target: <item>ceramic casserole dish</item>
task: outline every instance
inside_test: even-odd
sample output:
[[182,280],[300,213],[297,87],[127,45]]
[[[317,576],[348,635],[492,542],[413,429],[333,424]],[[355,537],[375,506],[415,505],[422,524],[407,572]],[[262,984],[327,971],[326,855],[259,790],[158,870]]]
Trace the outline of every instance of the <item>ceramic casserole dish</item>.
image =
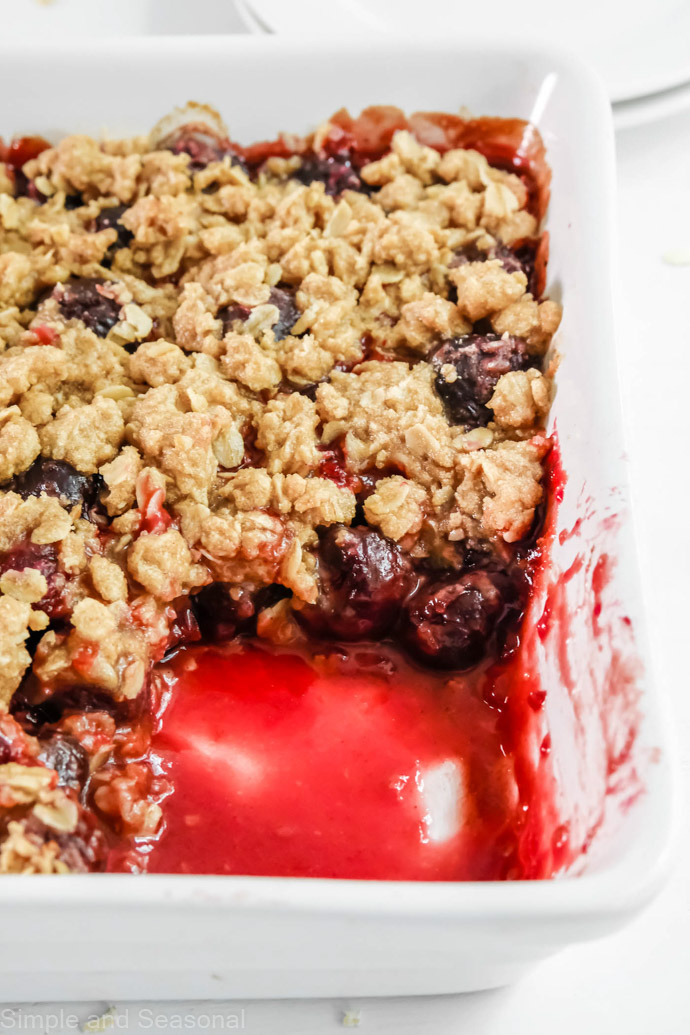
[[486,41],[310,41],[288,38],[199,37],[1,45],[0,134],[40,134],[52,141],[67,133],[126,135],[145,132],[173,107],[194,99],[217,107],[238,142],[273,138],[281,131],[307,132],[343,105],[354,113],[372,104],[394,104],[406,111],[458,111],[528,119],[541,130],[553,176],[547,226],[552,240],[547,292],[564,304],[564,318],[556,342],[561,359],[549,429],[557,428],[563,478],[547,573],[535,590],[528,617],[538,629],[529,661],[547,692],[544,717],[558,789],[556,806],[572,834],[589,846],[567,872],[549,881],[465,882],[380,882],[260,877],[99,874],[0,878],[0,894],[6,935],[0,949],[0,996],[5,999],[194,998],[424,994],[477,990],[511,982],[531,965],[567,944],[611,932],[643,906],[658,888],[666,870],[674,821],[674,783],[660,698],[654,687],[647,650],[630,511],[614,342],[614,151],[610,107],[595,75],[566,54]]

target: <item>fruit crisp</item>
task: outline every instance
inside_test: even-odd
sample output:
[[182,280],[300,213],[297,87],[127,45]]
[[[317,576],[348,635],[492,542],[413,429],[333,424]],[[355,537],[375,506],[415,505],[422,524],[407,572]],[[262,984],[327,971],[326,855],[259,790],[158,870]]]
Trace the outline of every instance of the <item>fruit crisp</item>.
[[[544,463],[551,443],[544,430],[552,395],[551,369],[544,360],[561,315],[559,304],[543,297],[548,239],[540,230],[550,179],[537,132],[519,121],[417,115],[408,120],[396,109],[370,109],[354,120],[342,111],[307,138],[289,137],[248,147],[235,145],[213,110],[191,104],[144,136],[116,141],[69,135],[53,146],[29,136],[0,149],[0,871],[46,873],[114,869],[417,877],[457,875],[454,869],[401,869],[392,857],[377,867],[364,852],[348,869],[344,844],[327,831],[309,865],[275,844],[252,855],[252,825],[281,826],[258,799],[214,849],[212,826],[197,813],[215,810],[224,761],[193,777],[205,790],[179,838],[201,840],[184,860],[164,844],[180,824],[173,750],[189,754],[193,727],[199,754],[211,757],[198,716],[213,715],[216,727],[270,736],[243,716],[245,707],[273,708],[265,696],[281,670],[297,698],[320,679],[325,740],[295,732],[296,757],[267,746],[306,811],[313,810],[311,782],[329,784],[322,747],[341,775],[394,740],[372,686],[387,685],[392,716],[426,686],[436,696],[507,656],[519,635],[543,513]],[[206,699],[200,674],[257,688],[252,700]],[[345,728],[359,744],[349,761],[331,747]],[[481,729],[484,704],[475,701],[465,719]],[[293,802],[281,801],[280,814],[289,826]],[[419,744],[439,742],[427,724]],[[339,837],[354,817],[340,818]]]

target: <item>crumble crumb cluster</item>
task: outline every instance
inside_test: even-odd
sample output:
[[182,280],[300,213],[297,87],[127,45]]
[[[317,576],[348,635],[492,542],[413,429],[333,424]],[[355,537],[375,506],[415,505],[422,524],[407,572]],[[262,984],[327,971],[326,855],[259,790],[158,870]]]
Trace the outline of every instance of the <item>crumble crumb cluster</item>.
[[372,161],[336,150],[343,129],[330,122],[295,150],[251,159],[212,126],[193,125],[120,142],[70,135],[53,147],[21,142],[6,149],[0,172],[0,770],[0,804],[4,813],[0,871],[56,872],[99,868],[106,828],[126,837],[151,835],[159,819],[155,781],[121,728],[131,730],[153,666],[172,647],[207,634],[203,620],[222,585],[222,611],[235,632],[249,629],[284,645],[323,628],[328,566],[323,532],[334,529],[333,549],[370,557],[361,535],[346,543],[339,529],[365,529],[428,582],[461,568],[470,552],[499,556],[530,533],[540,501],[552,378],[542,362],[560,319],[560,306],[541,297],[538,220],[524,178],[491,165],[476,149],[428,147],[402,128]]

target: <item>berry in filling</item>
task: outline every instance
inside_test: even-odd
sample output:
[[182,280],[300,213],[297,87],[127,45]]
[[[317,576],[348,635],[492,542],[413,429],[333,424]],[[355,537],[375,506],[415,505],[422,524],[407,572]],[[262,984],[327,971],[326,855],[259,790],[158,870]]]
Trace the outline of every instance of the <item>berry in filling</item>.
[[116,247],[124,248],[128,246],[133,238],[133,234],[122,224],[121,219],[123,215],[127,210],[127,205],[117,205],[115,206],[106,206],[100,211],[94,222],[95,230],[98,231],[109,229],[114,229],[117,233]]
[[41,749],[38,757],[45,766],[56,771],[59,785],[79,789],[83,787],[89,775],[89,761],[88,756],[76,738],[60,733],[56,733],[41,742]]
[[232,146],[229,141],[220,139],[210,131],[205,131],[203,127],[198,128],[190,127],[181,127],[179,131],[171,136],[163,145],[175,154],[188,154],[190,159],[190,168],[195,171],[205,168],[208,164],[228,158],[231,164],[246,170],[247,166],[243,159]]
[[444,403],[450,422],[475,427],[486,425],[492,418],[493,411],[487,406],[502,375],[515,371],[528,369],[534,362],[523,339],[508,335],[500,337],[493,333],[483,334],[474,334],[441,342],[430,356],[432,365],[436,371],[435,388]]
[[440,668],[465,670],[476,664],[492,652],[498,627],[516,601],[514,589],[504,574],[478,570],[459,575],[451,574],[422,586],[410,599],[406,607],[404,623],[404,639],[409,650],[422,661]]
[[415,580],[412,567],[395,543],[369,528],[334,525],[321,534],[317,565],[319,588],[317,600],[297,612],[298,618],[313,635],[347,641],[381,637],[391,630],[397,621],[406,597],[414,585]]
[[16,476],[4,486],[5,491],[15,492],[24,499],[42,494],[64,500],[72,504],[82,504],[85,511],[96,504],[98,496],[98,479],[81,473],[67,462],[40,457],[24,472]]
[[302,158],[299,168],[292,174],[295,179],[307,185],[316,181],[324,184],[326,193],[330,195],[339,195],[345,190],[353,190],[358,191],[363,189],[363,184],[357,172],[353,167],[350,157],[342,155],[329,155],[325,156],[311,155]]
[[61,313],[65,319],[79,319],[100,338],[105,338],[110,330],[120,319],[121,304],[108,295],[103,280],[85,278],[79,278],[56,290],[56,295]]
[[[278,309],[278,320],[271,326],[275,341],[280,341],[290,334],[293,327],[297,322],[301,314],[295,303],[294,293],[290,288],[271,287],[267,303],[274,306]],[[252,314],[252,306],[234,305],[224,309],[219,313],[225,331],[233,330],[238,322],[239,324],[238,330],[242,331],[242,325]]]
[[279,313],[278,321],[271,327],[276,341],[283,340],[290,333],[300,317],[301,313],[296,304],[293,291],[287,288],[276,287],[271,289],[269,296],[269,304],[276,306]]

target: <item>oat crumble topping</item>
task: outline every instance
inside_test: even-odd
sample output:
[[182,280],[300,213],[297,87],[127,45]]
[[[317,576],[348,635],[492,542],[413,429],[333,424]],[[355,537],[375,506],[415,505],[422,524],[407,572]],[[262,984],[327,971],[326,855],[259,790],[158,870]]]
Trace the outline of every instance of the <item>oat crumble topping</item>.
[[[390,545],[403,567],[437,574],[461,568],[471,553],[501,558],[531,532],[542,496],[543,460],[550,446],[544,428],[553,392],[546,354],[560,320],[560,305],[542,297],[544,249],[539,206],[524,177],[493,165],[475,148],[429,146],[401,127],[378,155],[343,159],[337,148],[343,120],[325,124],[297,146],[263,154],[230,144],[216,129],[192,125],[120,142],[69,135],[52,146],[0,151],[0,334],[0,812],[0,872],[52,873],[101,867],[105,827],[127,836],[154,834],[160,817],[155,778],[116,731],[134,717],[154,666],[171,647],[198,637],[204,594],[221,591],[239,607],[248,598],[258,636],[283,644],[312,633],[326,584],[321,551],[328,531],[342,547],[344,530],[370,529]],[[50,712],[51,700],[71,704]],[[88,803],[81,791],[90,776]]]

